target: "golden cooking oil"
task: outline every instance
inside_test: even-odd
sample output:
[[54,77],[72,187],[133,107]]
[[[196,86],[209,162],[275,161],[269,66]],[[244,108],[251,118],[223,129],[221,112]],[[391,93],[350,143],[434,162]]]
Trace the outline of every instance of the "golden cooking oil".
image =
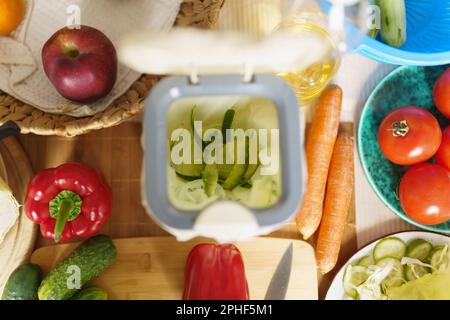
[[315,98],[319,96],[332,79],[338,69],[340,64],[340,60],[335,41],[325,29],[325,28],[314,22],[310,22],[308,18],[303,17],[294,19],[285,23],[282,27],[291,31],[308,34],[312,34],[320,39],[328,48],[328,54],[319,61],[304,69],[277,74],[287,81],[293,88],[301,105],[309,105]]

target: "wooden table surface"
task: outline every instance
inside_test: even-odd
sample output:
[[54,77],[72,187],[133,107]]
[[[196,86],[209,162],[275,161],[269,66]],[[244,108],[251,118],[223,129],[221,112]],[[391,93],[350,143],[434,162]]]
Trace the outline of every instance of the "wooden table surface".
[[[113,191],[113,210],[110,218],[101,231],[115,238],[159,236],[168,234],[152,221],[141,204],[140,179],[143,152],[140,143],[142,128],[141,122],[126,122],[118,126],[92,132],[85,135],[73,138],[64,138],[52,136],[21,135],[19,139],[29,157],[33,168],[36,172],[45,168],[56,166],[66,162],[77,161],[85,163],[100,170]],[[356,251],[355,211],[354,202],[350,210],[345,237],[342,247],[339,263],[335,270],[324,276],[319,276],[319,296],[323,299],[335,274],[347,259]],[[299,239],[299,235],[293,223],[287,225],[281,230],[275,232],[270,236],[277,237]],[[36,248],[54,243],[39,235],[36,244]],[[352,124],[343,124],[342,129],[352,132]],[[314,239],[310,241],[314,243]]]

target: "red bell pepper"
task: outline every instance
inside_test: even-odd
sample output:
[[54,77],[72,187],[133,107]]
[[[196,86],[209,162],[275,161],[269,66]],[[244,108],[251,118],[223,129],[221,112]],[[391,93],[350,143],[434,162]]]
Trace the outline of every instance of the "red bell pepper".
[[98,231],[110,215],[112,205],[110,189],[98,171],[84,164],[78,163],[68,163],[55,168],[46,169],[40,172],[29,182],[25,202],[25,212],[30,219],[40,225],[40,229],[43,236],[58,241],[67,241],[77,236],[82,238],[90,236]]
[[245,272],[244,263],[239,249],[233,245],[229,244],[220,245],[210,244],[200,244],[193,248],[188,257],[185,270],[185,285],[183,297],[184,300],[249,300],[249,292]]

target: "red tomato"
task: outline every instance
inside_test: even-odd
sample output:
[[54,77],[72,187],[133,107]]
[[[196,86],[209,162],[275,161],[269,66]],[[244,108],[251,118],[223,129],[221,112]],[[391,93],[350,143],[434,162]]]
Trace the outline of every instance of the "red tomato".
[[426,225],[431,225],[443,223],[450,219],[450,173],[444,168],[438,165],[429,163],[423,163],[414,166],[405,173],[400,182],[399,191],[400,202],[404,211],[410,218],[419,223]]
[[436,105],[439,110],[445,117],[450,118],[450,68],[448,68],[438,79],[435,84],[433,91],[433,98]]
[[395,110],[385,117],[379,128],[378,137],[380,148],[382,152],[391,162],[401,165],[411,165],[426,161],[433,157],[441,143],[442,133],[438,122],[432,114],[426,110],[416,106],[404,106]]
[[449,126],[444,129],[442,137],[442,141],[440,146],[435,156],[436,162],[447,169],[450,170],[450,126]]

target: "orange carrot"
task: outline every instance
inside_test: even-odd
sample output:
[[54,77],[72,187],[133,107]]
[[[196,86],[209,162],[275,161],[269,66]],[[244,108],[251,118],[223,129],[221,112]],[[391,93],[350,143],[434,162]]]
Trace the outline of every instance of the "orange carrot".
[[353,141],[349,134],[340,133],[336,141],[331,162],[326,191],[323,216],[322,221],[320,225],[316,248],[316,255],[319,271],[324,274],[332,270],[335,266],[337,262],[344,233],[345,227],[354,187],[354,169],[353,146]]
[[308,170],[308,176],[306,185],[306,189],[301,206],[296,218],[296,222],[299,232],[303,235],[304,239],[308,239],[317,229],[320,223],[322,215],[325,190],[329,167],[338,131],[342,102],[342,89],[336,85],[331,85],[323,92],[318,101],[315,114],[310,129],[306,147],[306,154]]

